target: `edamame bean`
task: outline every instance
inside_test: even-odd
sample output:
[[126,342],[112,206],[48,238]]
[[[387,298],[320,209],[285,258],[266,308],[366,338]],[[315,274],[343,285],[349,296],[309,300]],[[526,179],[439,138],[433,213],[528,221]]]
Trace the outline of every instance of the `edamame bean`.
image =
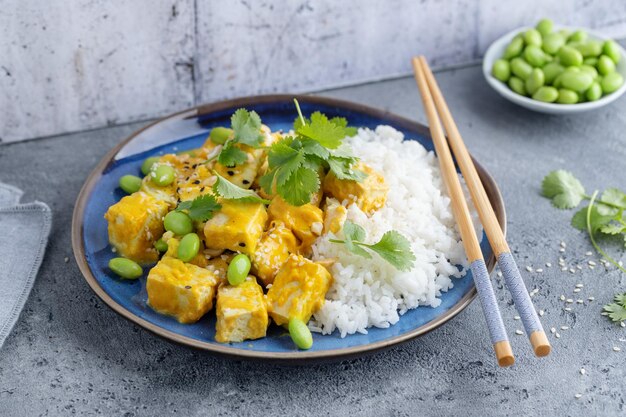
[[289,333],[291,338],[295,344],[299,349],[307,350],[311,348],[313,343],[313,340],[311,332],[303,321],[297,318],[293,318],[289,320],[288,327]]
[[585,72],[581,71],[575,72],[566,70],[562,75],[560,85],[564,88],[579,92],[583,92],[587,90],[591,85],[593,81],[592,76]]
[[525,89],[524,82],[523,80],[515,76],[511,76],[508,82],[509,87],[515,92],[521,95],[526,96],[527,94]]
[[543,69],[545,81],[545,84],[552,84],[556,77],[564,71],[564,67],[557,63],[552,62],[544,66]]
[[154,247],[161,253],[167,252],[168,248],[168,244],[161,238],[154,243]]
[[541,48],[535,45],[528,45],[524,51],[524,57],[527,62],[534,67],[541,67],[546,64],[546,56],[544,52],[543,52]]
[[556,88],[547,86],[542,86],[533,94],[532,98],[539,101],[546,102],[555,102],[558,97],[558,92]]
[[616,65],[619,61],[621,56],[620,49],[617,43],[611,40],[604,42],[602,49],[602,53],[607,56],[611,58]]
[[200,247],[200,239],[196,233],[187,233],[181,240],[178,247],[177,254],[178,258],[184,262],[188,262],[192,260],[198,254]]
[[561,73],[555,78],[552,84],[555,88],[560,88],[561,86],[561,81],[563,73]]
[[545,18],[539,21],[536,26],[537,31],[544,37],[552,32],[553,28],[553,21],[549,19]]
[[587,32],[586,32],[582,30],[577,30],[568,38],[568,42],[584,42],[587,40],[588,36]]
[[159,186],[165,186],[169,185],[174,181],[175,177],[175,172],[174,168],[168,165],[159,165],[154,168],[153,166],[152,172],[151,170],[150,175],[152,182]]
[[602,94],[602,90],[601,86],[599,82],[594,82],[585,93],[585,96],[587,100],[591,101],[595,101],[601,98]]
[[250,260],[247,255],[243,254],[237,254],[231,261],[229,265],[227,270],[227,274],[228,282],[232,285],[238,285],[244,282],[250,270],[251,264]]
[[122,278],[127,279],[136,279],[140,277],[143,273],[142,267],[135,262],[127,258],[117,257],[110,260],[108,264],[109,268],[116,274]]
[[517,57],[512,60],[510,64],[511,72],[523,80],[526,80],[531,73],[533,68],[525,61],[521,58]]
[[602,45],[599,41],[591,40],[586,42],[575,45],[574,48],[580,52],[584,58],[591,57],[595,57],[599,56],[602,52]]
[[581,53],[577,50],[570,46],[566,45],[561,47],[558,53],[558,56],[562,65],[567,66],[578,66],[582,64],[583,58]]
[[565,39],[568,39],[571,34],[571,31],[566,29],[562,29],[557,32],[558,33]]
[[614,72],[616,67],[614,61],[606,55],[603,55],[599,57],[597,67],[599,73],[603,75],[606,75],[610,73]]
[[125,175],[120,178],[119,183],[120,188],[126,192],[126,193],[131,194],[138,191],[141,187],[142,183],[142,179],[136,176],[132,175]]
[[542,48],[545,52],[552,55],[556,54],[561,47],[565,44],[565,40],[561,34],[555,32],[549,34],[545,36],[543,41]]
[[222,127],[216,127],[211,130],[210,134],[210,138],[213,143],[218,144],[223,144],[230,138],[233,133],[233,130],[228,128]]
[[545,78],[542,70],[538,68],[534,68],[531,74],[525,82],[525,88],[528,94],[532,96],[538,89],[544,85]]
[[522,52],[524,46],[524,42],[522,37],[515,37],[509,44],[506,48],[503,57],[504,59],[509,60],[520,55]]
[[598,73],[595,67],[583,64],[580,68],[580,71],[583,72],[587,73],[592,76],[593,79],[597,78],[598,74]]
[[527,46],[528,45],[535,45],[540,47],[542,44],[542,37],[539,31],[535,29],[528,29],[524,34],[524,40]]
[[604,94],[609,94],[614,92],[621,87],[624,81],[622,75],[617,72],[613,72],[604,76],[601,83],[602,90]]
[[594,57],[588,57],[590,58],[585,58],[583,61],[583,65],[596,66],[598,62],[598,58]]
[[151,171],[152,167],[155,163],[159,162],[160,158],[161,157],[150,157],[146,159],[145,159],[141,167],[141,171],[144,175],[148,175]]
[[503,59],[499,59],[494,62],[492,69],[492,75],[497,79],[503,82],[507,82],[510,77],[510,65],[508,61]]
[[560,89],[559,88],[558,93],[557,103],[566,104],[574,104],[578,102],[579,98],[578,94],[574,91],[567,89]]
[[178,211],[171,211],[165,216],[164,220],[164,224],[165,230],[170,231],[179,236],[183,236],[193,231],[193,223],[190,217],[186,214],[182,212]]

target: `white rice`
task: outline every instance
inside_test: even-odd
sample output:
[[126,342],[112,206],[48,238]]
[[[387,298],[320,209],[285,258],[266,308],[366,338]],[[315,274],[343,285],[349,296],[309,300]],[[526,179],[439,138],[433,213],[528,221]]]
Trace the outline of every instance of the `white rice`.
[[[462,277],[467,267],[467,261],[434,153],[428,151],[416,141],[403,141],[403,134],[388,126],[378,126],[376,130],[360,129],[356,136],[346,140],[358,157],[384,175],[389,191],[385,206],[368,218],[354,203],[348,207],[348,219],[365,228],[369,243],[378,241],[385,231],[395,229],[408,238],[417,259],[411,272],[401,272],[376,255],[369,259],[352,254],[343,245],[329,242],[335,236],[330,233],[319,238],[313,247],[313,259],[337,258],[331,270],[335,282],[327,293],[325,305],[314,316],[309,325],[312,330],[328,335],[337,329],[342,337],[356,332],[365,333],[372,326],[386,328],[398,322],[400,316],[408,310],[421,306],[437,307],[441,302],[440,295],[453,287],[452,277]],[[460,272],[456,265],[460,265],[464,268]]]

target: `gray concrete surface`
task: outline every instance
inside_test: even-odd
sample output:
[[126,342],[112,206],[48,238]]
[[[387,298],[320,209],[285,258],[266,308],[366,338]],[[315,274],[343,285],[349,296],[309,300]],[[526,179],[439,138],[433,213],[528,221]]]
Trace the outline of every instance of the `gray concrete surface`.
[[[546,327],[570,326],[568,330],[559,330],[560,338],[550,335],[555,350],[549,358],[534,358],[525,337],[513,333],[521,327],[509,296],[496,276],[497,294],[518,361],[514,368],[500,369],[495,365],[480,307],[476,302],[443,327],[405,345],[368,357],[332,364],[293,368],[222,359],[163,340],[117,316],[92,293],[72,260],[70,221],[74,200],[85,177],[107,150],[141,125],[136,124],[0,147],[0,180],[24,188],[26,200],[39,199],[47,202],[54,211],[54,224],[48,251],[33,291],[17,325],[0,353],[0,416],[74,415],[156,416],[161,415],[354,415],[379,416],[592,415],[615,416],[625,414],[626,370],[626,331],[600,315],[601,305],[609,301],[617,290],[626,291],[626,278],[615,270],[588,269],[586,252],[593,249],[585,235],[568,226],[572,212],[556,210],[538,194],[541,179],[548,171],[562,167],[574,171],[589,189],[616,186],[624,188],[623,172],[626,167],[626,98],[605,109],[568,118],[536,114],[506,102],[489,89],[477,67],[439,73],[437,77],[470,149],[494,175],[502,190],[507,205],[510,243],[520,264],[545,269],[542,273],[524,273],[529,287],[540,289],[534,299],[538,308],[545,310],[543,321]],[[401,79],[321,93],[387,109],[421,121],[425,119],[413,80]],[[595,297],[595,301],[572,305],[572,313],[565,312],[559,295],[575,298]],[[583,270],[572,274],[555,267],[561,254],[569,265],[582,264]],[[575,283],[585,284],[581,293],[573,294]],[[558,251],[561,239],[567,243],[565,254]],[[621,254],[620,247],[613,247],[613,253]]]

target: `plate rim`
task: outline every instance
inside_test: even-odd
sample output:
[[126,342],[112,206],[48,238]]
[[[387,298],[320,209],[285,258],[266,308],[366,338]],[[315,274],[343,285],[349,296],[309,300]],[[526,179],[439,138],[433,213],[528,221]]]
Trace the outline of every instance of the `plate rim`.
[[[84,278],[92,290],[109,308],[126,319],[159,336],[177,343],[235,359],[259,360],[297,364],[328,359],[339,360],[377,352],[408,341],[423,335],[439,327],[453,318],[466,308],[474,299],[477,293],[475,286],[447,311],[424,325],[403,334],[380,341],[357,346],[319,351],[270,352],[241,349],[227,344],[213,344],[181,335],[152,323],[134,314],[118,303],[100,286],[92,272],[86,258],[83,236],[84,232],[83,221],[86,204],[96,184],[119,150],[139,134],[159,123],[185,115],[194,117],[230,108],[290,101],[295,98],[300,102],[341,108],[374,117],[387,119],[393,124],[417,132],[432,141],[429,129],[424,125],[388,111],[345,100],[322,96],[294,94],[270,94],[235,98],[196,106],[164,116],[135,131],[106,153],[87,177],[76,199],[72,217],[71,241],[75,259]],[[472,157],[503,231],[506,237],[506,211],[501,193],[493,177]],[[489,273],[493,270],[496,261],[494,253],[486,260]]]

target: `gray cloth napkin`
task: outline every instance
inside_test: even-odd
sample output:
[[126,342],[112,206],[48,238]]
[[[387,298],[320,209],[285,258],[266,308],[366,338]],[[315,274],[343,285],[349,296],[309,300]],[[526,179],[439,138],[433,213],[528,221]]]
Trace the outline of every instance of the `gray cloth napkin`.
[[50,230],[52,217],[50,208],[44,203],[36,201],[32,203],[24,204],[19,203],[23,192],[19,189],[12,186],[0,183],[0,230],[2,234],[0,241],[0,348],[17,320],[32,287],[43,258]]

